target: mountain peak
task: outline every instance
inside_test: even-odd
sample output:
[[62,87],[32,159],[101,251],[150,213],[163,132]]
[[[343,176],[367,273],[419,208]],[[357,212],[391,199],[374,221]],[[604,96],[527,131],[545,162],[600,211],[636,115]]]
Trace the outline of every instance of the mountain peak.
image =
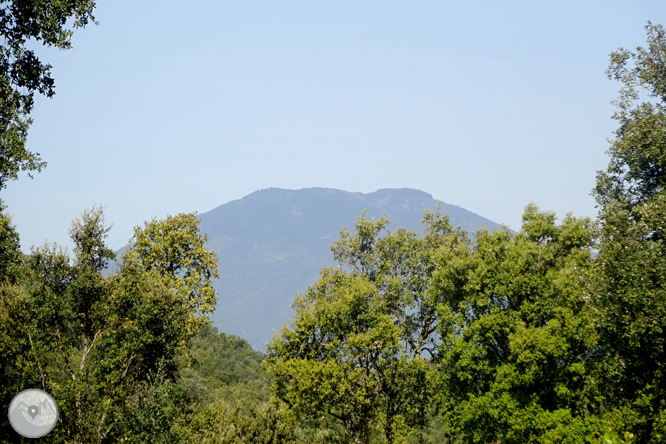
[[426,192],[417,189],[409,188],[383,188],[377,190],[377,191],[365,194],[367,196],[377,196],[375,197],[391,196],[405,198],[433,199],[432,195]]
[[358,217],[365,211],[368,218],[387,217],[391,222],[389,229],[403,227],[409,230],[421,230],[424,211],[442,209],[448,214],[451,224],[472,232],[484,226],[492,230],[501,228],[498,224],[459,207],[435,200],[429,193],[409,188],[387,188],[368,193],[351,192],[337,189],[320,187],[295,190],[276,188],[262,189],[200,215],[202,232],[209,237],[209,247],[217,253],[221,279],[214,284],[219,295],[217,309],[212,317],[215,326],[224,332],[246,338],[255,349],[263,350],[272,332],[276,331],[294,314],[290,307],[296,294],[315,282],[322,268],[333,265],[330,245],[339,238],[340,228],[345,227],[351,232]]

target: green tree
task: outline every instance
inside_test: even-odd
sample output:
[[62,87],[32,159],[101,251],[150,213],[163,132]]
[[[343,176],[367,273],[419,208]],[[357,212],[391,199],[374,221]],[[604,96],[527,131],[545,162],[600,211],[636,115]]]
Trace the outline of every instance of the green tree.
[[[58,427],[47,437],[51,442],[146,442],[150,440],[177,442],[179,438],[174,428],[186,399],[185,388],[177,383],[182,346],[190,336],[188,328],[190,313],[181,296],[156,269],[147,269],[138,262],[124,261],[119,271],[106,278],[101,273],[114,254],[103,242],[108,231],[101,208],[93,208],[72,224],[70,234],[75,244],[73,261],[65,250],[49,245],[33,250],[28,262],[31,269],[20,274],[29,277],[17,283],[6,282],[0,286],[0,318],[3,322],[0,332],[0,352],[3,358],[0,368],[8,383],[2,390],[3,402],[8,403],[12,396],[27,386],[40,387],[51,393],[59,404],[60,414]],[[3,421],[0,431],[9,441],[17,437]]]
[[135,227],[129,250],[123,257],[123,263],[139,263],[145,270],[155,270],[178,295],[189,314],[188,323],[188,332],[193,335],[209,322],[209,316],[214,310],[217,297],[213,285],[213,278],[219,277],[216,254],[205,247],[208,240],[207,235],[201,235],[199,231],[199,221],[194,213],[171,216],[162,221],[154,220],[146,223],[143,228]]
[[337,430],[341,439],[367,443],[374,439],[384,439],[390,443],[399,441],[428,423],[432,396],[430,379],[436,354],[437,299],[428,291],[434,267],[435,252],[442,243],[458,243],[459,235],[451,229],[447,218],[438,213],[426,213],[424,220],[424,236],[402,229],[380,236],[388,223],[387,219],[367,220],[363,215],[357,222],[353,236],[343,228],[340,239],[331,247],[339,267],[322,270],[320,279],[295,301],[296,316],[292,325],[286,326],[270,345],[268,370],[276,379],[276,393],[300,418],[307,418],[316,426]]
[[19,269],[23,262],[23,256],[20,250],[19,236],[11,221],[10,217],[5,214],[6,207],[0,199],[0,282],[8,282],[12,283],[16,282],[19,273]]
[[259,402],[268,401],[270,397],[270,382],[261,365],[265,355],[252,349],[246,340],[233,335],[218,332],[216,328],[207,326],[199,331],[188,343],[188,349],[193,361],[188,366],[181,369],[180,376],[182,383],[187,389],[192,399],[201,404],[208,404],[219,398],[226,399],[241,399],[251,402]]
[[135,264],[124,264],[119,272],[106,279],[101,274],[108,260],[116,255],[103,243],[107,232],[101,208],[93,208],[72,224],[70,235],[75,244],[73,263],[65,251],[47,246],[33,250],[32,265],[37,276],[30,300],[32,316],[29,326],[39,358],[43,364],[40,368],[47,391],[53,394],[60,407],[60,423],[52,438],[73,442],[108,442],[115,441],[131,432],[118,425],[123,424],[132,404],[130,400],[151,376],[162,374],[171,379],[175,376],[178,345],[185,336],[186,313],[176,294],[167,287],[158,273],[147,271]]
[[666,438],[666,296],[664,288],[666,280],[666,79],[666,36],[663,26],[647,23],[647,47],[638,47],[634,52],[621,48],[612,54],[608,77],[622,83],[614,117],[620,123],[609,148],[610,162],[607,171],[598,173],[595,195],[600,210],[601,230],[600,250],[597,260],[597,297],[603,346],[607,353],[604,370],[607,377],[605,386],[607,415],[615,429],[634,431],[638,443],[663,442]]
[[94,20],[92,13],[95,6],[94,0],[35,0],[31,1],[11,0],[0,2],[0,34],[4,40],[0,48],[0,189],[6,187],[8,180],[17,179],[19,171],[40,171],[46,164],[38,154],[27,150],[25,144],[31,120],[28,116],[32,110],[35,91],[50,97],[54,96],[54,80],[51,74],[51,66],[40,61],[33,50],[28,49],[28,42],[40,42],[44,45],[69,50],[71,43],[72,29],[82,27]]
[[592,359],[596,345],[590,303],[590,292],[584,282],[589,278],[594,231],[591,220],[567,217],[557,226],[554,213],[542,212],[532,203],[524,210],[522,231],[515,234],[506,229],[490,233],[483,229],[475,233],[475,239],[467,250],[442,248],[433,288],[443,302],[439,309],[441,317],[439,328],[441,336],[439,371],[439,406],[445,428],[456,442],[477,443],[499,442],[506,443],[584,443],[595,430],[587,420],[589,406],[594,395],[589,363]]
[[236,336],[219,333],[212,327],[205,327],[188,343],[189,351],[193,359],[190,366],[180,369],[180,384],[187,392],[189,400],[175,428],[181,442],[214,443],[281,443],[298,442],[303,444],[317,442],[312,439],[300,439],[296,418],[284,405],[271,399],[270,381],[261,364],[264,355],[252,349],[247,341]]
[[318,441],[302,438],[293,413],[287,409],[285,405],[277,402],[273,403],[250,404],[234,400],[230,401],[222,399],[200,408],[193,414],[187,427],[180,430],[182,442],[194,442],[204,444],[239,444],[243,443],[262,444],[313,444]]
[[[10,219],[4,212],[5,207],[0,204],[0,381],[0,408],[8,411],[10,401],[19,392],[27,387],[44,387],[45,381],[41,369],[44,362],[39,360],[35,352],[35,345],[29,328],[30,320],[30,294],[26,284],[27,271],[25,259],[20,250],[19,237]],[[10,442],[17,436],[9,424],[8,418],[5,414],[0,420],[0,442]]]

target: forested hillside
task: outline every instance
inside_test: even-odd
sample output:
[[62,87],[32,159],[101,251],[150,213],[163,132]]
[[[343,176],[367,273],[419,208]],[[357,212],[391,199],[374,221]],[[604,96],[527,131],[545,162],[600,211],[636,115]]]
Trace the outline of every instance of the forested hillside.
[[[51,243],[22,254],[18,234],[3,204],[0,208],[0,406],[7,413],[12,398],[27,387],[50,392],[59,407],[57,426],[41,440],[53,443],[480,443],[627,443],[654,444],[666,442],[666,222],[666,32],[661,25],[647,24],[647,47],[612,52],[608,75],[621,86],[613,117],[619,126],[610,141],[608,169],[598,173],[594,193],[600,212],[597,219],[567,215],[559,218],[531,203],[525,206],[520,231],[479,229],[472,233],[457,228],[445,211],[424,211],[421,232],[401,227],[400,211],[386,212],[394,221],[358,212],[356,221],[331,240],[331,261],[294,300],[295,313],[268,345],[266,355],[252,349],[246,340],[211,327],[214,310],[226,310],[213,284],[219,275],[218,258],[195,213],[184,213],[144,222],[135,229],[118,267],[110,273],[107,267],[116,254],[105,242],[110,229],[101,206],[86,210],[70,224],[73,254]],[[5,2],[0,30],[5,38],[0,69],[2,120],[0,188],[22,171],[39,171],[42,159],[25,148],[33,92],[52,94],[50,73],[24,45],[27,36],[66,50],[73,26],[84,26],[92,17],[93,1],[53,2],[42,0],[35,3]],[[280,210],[297,222],[308,211],[306,206],[271,208],[269,198],[261,207],[266,227],[276,238],[289,237],[289,228],[268,223]],[[0,416],[0,442],[29,442],[16,433],[6,416]],[[274,261],[289,253],[289,243],[277,243],[287,251],[258,249],[256,254]],[[331,215],[322,215],[321,226],[340,222]],[[384,204],[381,190],[374,197],[380,210]],[[314,238],[329,232],[312,228]]]
[[499,229],[500,225],[457,206],[440,202],[425,192],[409,189],[386,189],[364,194],[324,188],[293,190],[272,188],[255,192],[241,199],[230,202],[201,215],[201,231],[209,237],[208,247],[218,255],[220,278],[213,285],[219,294],[218,303],[221,308],[212,314],[213,324],[221,330],[246,338],[255,349],[264,351],[272,333],[277,331],[294,313],[290,307],[297,292],[301,292],[318,277],[319,270],[333,264],[330,246],[339,236],[339,229],[352,226],[364,210],[366,217],[378,219],[383,216],[389,219],[392,227],[401,227],[411,230],[422,229],[421,221],[425,210],[437,210],[439,205],[451,219],[452,224],[473,233],[483,227],[493,230]]

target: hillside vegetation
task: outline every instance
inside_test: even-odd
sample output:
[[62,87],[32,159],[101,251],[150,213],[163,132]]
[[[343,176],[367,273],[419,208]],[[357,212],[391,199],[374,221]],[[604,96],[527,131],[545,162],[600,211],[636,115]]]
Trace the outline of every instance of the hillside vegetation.
[[493,230],[500,229],[500,225],[459,207],[440,202],[427,193],[411,189],[384,189],[364,194],[326,188],[314,188],[298,190],[271,188],[253,193],[241,199],[230,202],[201,215],[201,232],[209,237],[208,247],[218,255],[220,279],[213,284],[218,293],[218,304],[222,309],[216,310],[211,317],[213,324],[223,331],[241,336],[249,341],[253,348],[263,351],[272,336],[294,313],[290,306],[297,291],[305,288],[317,279],[320,269],[333,264],[329,246],[339,237],[340,228],[353,226],[358,216],[365,210],[366,217],[378,219],[383,216],[391,220],[391,226],[415,230],[422,228],[421,221],[425,210],[436,211],[440,206],[450,218],[452,224],[471,232],[483,227]]

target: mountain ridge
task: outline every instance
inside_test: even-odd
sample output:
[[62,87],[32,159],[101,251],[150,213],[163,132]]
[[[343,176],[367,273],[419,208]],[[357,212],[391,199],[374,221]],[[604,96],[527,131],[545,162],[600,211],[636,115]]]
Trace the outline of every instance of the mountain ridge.
[[296,294],[303,291],[317,280],[320,269],[334,264],[330,246],[339,237],[339,230],[345,226],[351,232],[356,219],[365,211],[366,218],[378,218],[384,216],[390,220],[389,231],[400,227],[420,231],[424,210],[436,210],[440,206],[450,218],[452,225],[472,232],[484,226],[491,230],[500,229],[500,225],[463,208],[435,199],[427,192],[409,188],[383,188],[368,194],[321,187],[294,190],[273,187],[256,191],[240,199],[234,200],[199,215],[201,221],[200,230],[209,237],[208,247],[217,253],[221,278],[214,284],[219,296],[217,307],[211,318],[215,327],[226,333],[240,336],[248,340],[254,349],[263,351],[271,333],[276,331],[294,314],[290,307]]

